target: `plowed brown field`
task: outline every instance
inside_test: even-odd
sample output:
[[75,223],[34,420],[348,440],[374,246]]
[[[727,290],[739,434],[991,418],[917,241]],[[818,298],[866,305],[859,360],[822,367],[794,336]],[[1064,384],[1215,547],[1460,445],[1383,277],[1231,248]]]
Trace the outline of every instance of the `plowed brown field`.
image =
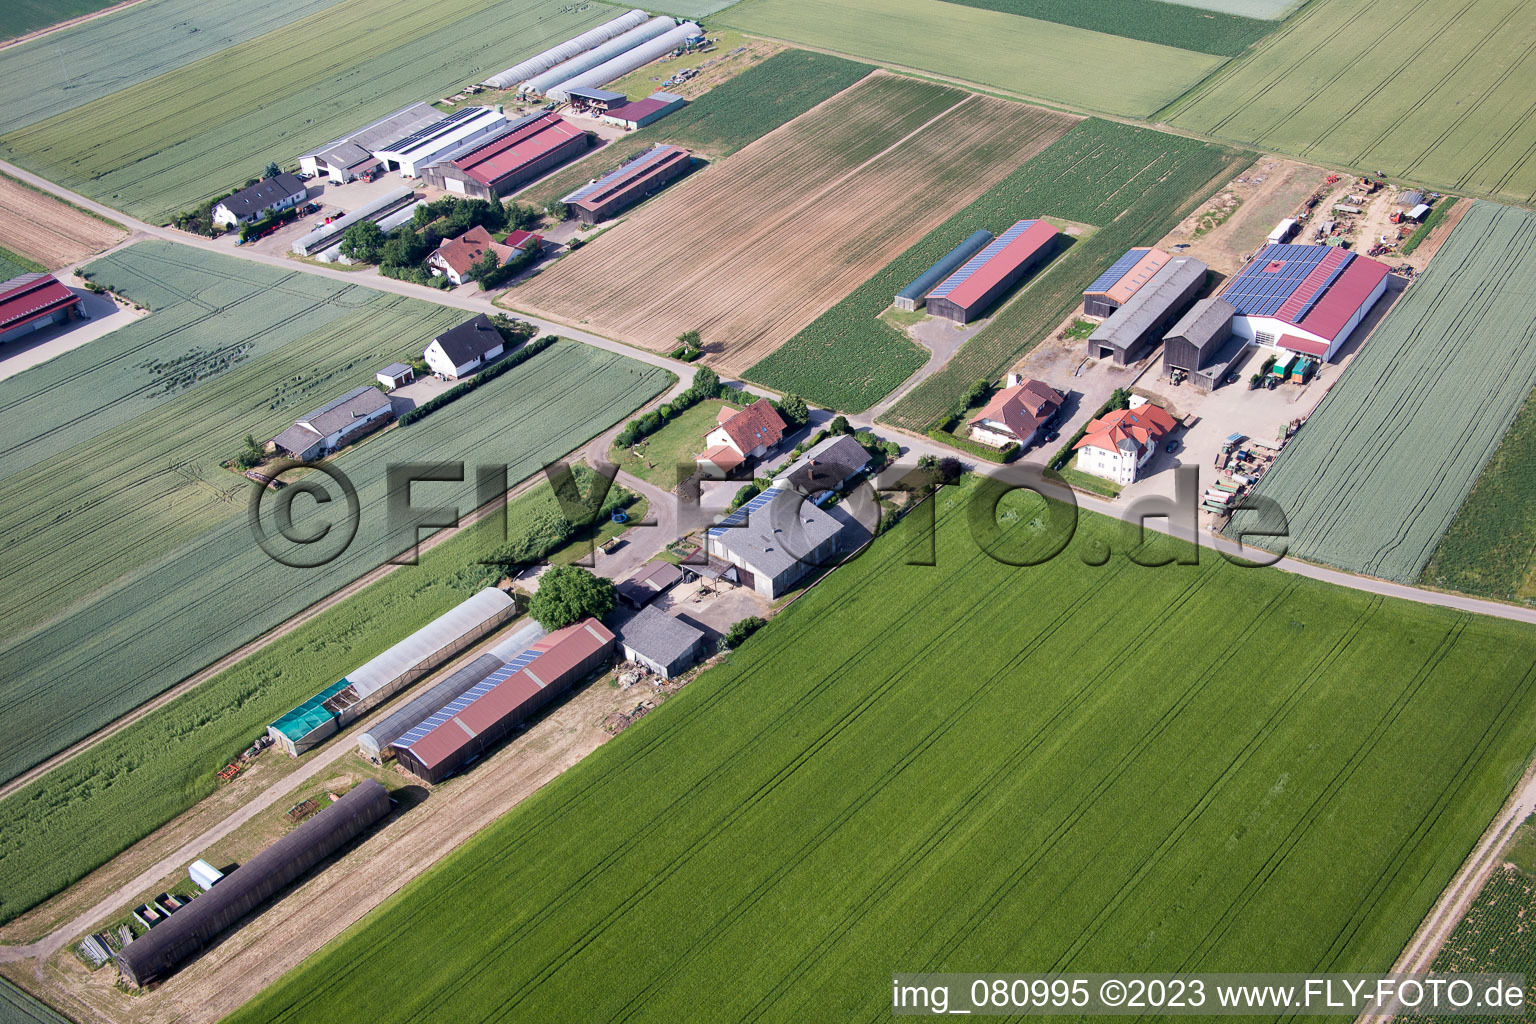
[[52,270],[112,247],[126,237],[127,232],[8,178],[0,175],[0,246],[33,259]]
[[708,362],[727,373],[739,373],[763,358],[908,246],[1066,132],[1078,119],[1038,108],[986,98],[935,84],[878,72],[725,160],[674,186],[591,245],[563,258],[508,295],[506,302],[522,310],[543,311],[654,350],[671,349],[677,335],[695,328],[703,334]]

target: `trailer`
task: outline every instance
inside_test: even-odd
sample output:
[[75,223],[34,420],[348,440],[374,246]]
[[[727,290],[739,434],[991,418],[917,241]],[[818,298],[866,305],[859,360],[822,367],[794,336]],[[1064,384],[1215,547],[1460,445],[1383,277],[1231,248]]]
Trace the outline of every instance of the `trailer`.
[[1291,369],[1297,358],[1295,355],[1288,355],[1282,358],[1278,358],[1270,370],[1270,376],[1284,381],[1291,373]]

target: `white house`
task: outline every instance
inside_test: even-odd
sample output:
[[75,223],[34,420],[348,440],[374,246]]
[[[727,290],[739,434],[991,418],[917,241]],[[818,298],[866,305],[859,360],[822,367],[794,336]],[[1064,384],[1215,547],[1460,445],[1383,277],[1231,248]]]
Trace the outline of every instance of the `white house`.
[[274,439],[276,446],[301,461],[309,461],[344,446],[393,418],[391,404],[384,392],[371,385],[363,385],[305,415]]
[[477,316],[438,336],[425,348],[424,357],[432,371],[448,379],[456,379],[474,372],[501,355],[505,347],[503,337],[485,313]]
[[235,193],[216,204],[211,213],[215,223],[228,227],[260,220],[271,214],[297,206],[308,198],[308,189],[294,174],[284,172]]
[[759,458],[782,439],[786,423],[765,397],[740,410],[722,408],[717,419],[717,426],[705,435],[706,450],[696,457],[696,461],[705,475],[723,477],[748,458]]
[[1000,448],[1015,443],[1026,449],[1038,434],[1059,412],[1065,401],[1065,397],[1044,383],[1009,373],[1006,384],[971,421],[970,437],[977,442]]
[[387,389],[394,390],[410,383],[415,379],[414,369],[409,365],[396,362],[389,365],[376,373],[376,380]]
[[1172,416],[1159,406],[1143,403],[1134,408],[1113,411],[1090,422],[1083,437],[1075,446],[1078,469],[1123,485],[1134,482],[1141,468],[1153,457],[1161,440],[1175,429],[1176,424]]
[[1386,290],[1390,270],[1386,265],[1338,247],[1291,244],[1268,244],[1228,283],[1219,296],[1235,307],[1232,333],[1283,353],[1299,353],[1330,361]]

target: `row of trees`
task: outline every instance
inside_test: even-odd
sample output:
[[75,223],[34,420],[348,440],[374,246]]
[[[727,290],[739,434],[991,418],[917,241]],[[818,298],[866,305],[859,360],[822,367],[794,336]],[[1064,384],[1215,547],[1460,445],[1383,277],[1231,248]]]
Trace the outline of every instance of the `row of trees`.
[[[444,239],[455,237],[474,227],[483,226],[489,231],[525,230],[538,224],[541,217],[533,207],[510,200],[505,202],[446,196],[415,208],[411,222],[387,234],[375,222],[365,221],[350,225],[342,236],[341,253],[349,259],[377,265],[384,276],[445,288],[452,286],[445,278],[435,277],[422,265]],[[477,279],[483,279],[499,267],[494,257],[487,253],[488,258],[475,267]],[[527,266],[535,256],[521,256],[520,269]],[[513,275],[507,272],[496,278],[496,283]]]

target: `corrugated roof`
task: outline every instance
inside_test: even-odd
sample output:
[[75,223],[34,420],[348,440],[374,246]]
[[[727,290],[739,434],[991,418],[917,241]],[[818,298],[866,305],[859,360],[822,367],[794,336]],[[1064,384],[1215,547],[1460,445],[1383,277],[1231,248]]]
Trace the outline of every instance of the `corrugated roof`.
[[1273,244],[1265,246],[1225,287],[1220,296],[1232,303],[1239,315],[1272,317],[1313,334],[1332,340],[1390,271],[1384,264],[1330,245]]
[[1207,265],[1197,259],[1182,257],[1165,264],[1152,279],[1109,317],[1090,336],[1090,342],[1108,344],[1125,350],[1138,343],[1159,319],[1163,318],[1173,304],[1177,303],[1195,281],[1203,281],[1208,270]]
[[992,242],[994,237],[990,231],[977,230],[960,243],[908,285],[895,294],[899,297],[915,301],[926,297],[932,289],[972,256]]
[[706,635],[699,629],[652,607],[647,607],[640,610],[620,628],[619,639],[622,644],[649,660],[662,665],[671,665],[694,649]]
[[[1243,316],[1273,316],[1302,285],[1329,253],[1338,251],[1330,247],[1283,243],[1268,244],[1229,282],[1221,294]],[[1343,253],[1346,259],[1353,254]]]
[[657,145],[645,153],[563,197],[562,202],[571,203],[588,198],[596,193],[627,182],[658,165],[661,161],[673,158],[679,153],[687,155],[688,151],[676,146]]
[[18,276],[0,285],[0,332],[17,327],[80,301],[76,295],[49,273],[32,273]]
[[674,107],[683,101],[681,97],[666,93],[657,93],[642,100],[624,104],[620,107],[608,109],[607,116],[631,123],[635,123],[656,113]]
[[725,517],[720,524],[707,530],[709,538],[721,542],[745,562],[751,571],[775,577],[794,566],[808,564],[804,561],[821,545],[842,532],[842,524],[799,493],[773,486]]
[[957,306],[968,307],[977,301],[1010,272],[1054,239],[1057,233],[1047,222],[1036,220],[1021,220],[1011,227],[931,292],[929,298],[946,298]]
[[524,119],[512,131],[500,133],[490,140],[482,140],[466,152],[462,151],[452,158],[452,163],[474,180],[487,185],[493,185],[586,133],[553,113],[545,113],[534,119]]
[[376,412],[390,404],[387,396],[373,385],[363,385],[354,389],[296,420],[296,425],[308,426],[322,437],[331,435],[344,428],[356,419]]
[[346,680],[355,686],[360,696],[366,697],[386,687],[430,657],[451,646],[460,638],[500,615],[506,614],[515,609],[515,602],[506,594],[497,588],[485,588],[350,673]]
[[1296,326],[1321,337],[1336,340],[1345,327],[1391,270],[1385,265],[1372,259],[1356,256],[1323,294],[1314,298],[1310,309]]
[[1190,341],[1203,351],[1210,342],[1230,333],[1232,320],[1236,309],[1222,297],[1210,297],[1196,302],[1176,324],[1165,334],[1165,338],[1182,337]]

